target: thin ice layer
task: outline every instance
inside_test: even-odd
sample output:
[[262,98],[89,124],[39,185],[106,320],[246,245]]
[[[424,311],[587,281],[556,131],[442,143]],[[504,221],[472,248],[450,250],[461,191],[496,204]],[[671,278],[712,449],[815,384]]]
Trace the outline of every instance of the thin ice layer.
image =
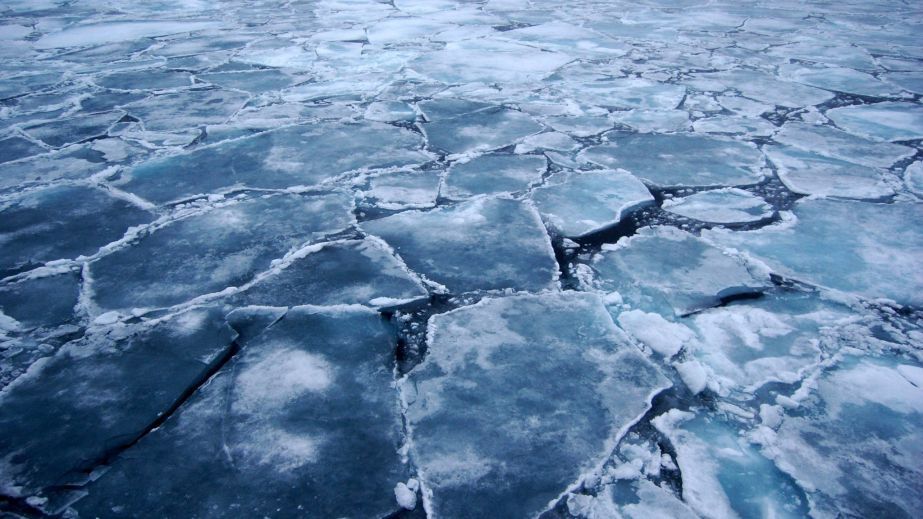
[[520,290],[536,291],[552,287],[557,277],[557,266],[548,236],[535,209],[528,203],[502,198],[479,198],[459,205],[442,207],[426,212],[412,211],[361,223],[363,229],[382,238],[391,245],[412,270],[446,287],[453,292],[512,288]]
[[923,275],[918,264],[923,251],[923,238],[914,226],[907,223],[923,220],[923,206],[911,203],[878,204],[863,202],[806,199],[795,203],[793,221],[759,230],[736,233],[718,230],[706,231],[705,236],[714,242],[744,250],[761,259],[779,273],[800,280],[871,298],[889,298],[901,304],[923,305]]
[[580,237],[615,225],[634,211],[643,207],[654,203],[654,199],[643,183],[631,174],[623,171],[604,170],[598,171],[560,173],[551,178],[546,184],[534,190],[531,196],[547,224],[561,234],[568,237]]
[[351,124],[333,123],[290,127],[201,149],[188,154],[178,155],[146,162],[128,171],[118,183],[120,187],[153,202],[162,203],[199,194],[242,187],[279,189],[294,186],[312,186],[351,170],[402,166],[424,162],[428,157],[420,151],[422,140],[410,131],[379,123]]
[[777,433],[764,448],[764,452],[775,460],[780,468],[791,475],[808,491],[813,515],[820,517],[848,516],[865,517],[914,517],[923,506],[919,483],[923,478],[923,388],[903,375],[908,372],[923,372],[921,367],[895,359],[848,357],[839,365],[819,378],[814,389],[798,410],[786,414]]
[[619,292],[623,301],[631,307],[658,313],[668,318],[686,314],[719,304],[722,298],[741,294],[758,293],[768,285],[769,280],[752,272],[742,260],[723,251],[688,233],[669,227],[642,228],[635,236],[621,241],[614,247],[608,247],[594,257],[591,265],[596,274],[595,281],[597,288],[606,292]]
[[427,296],[427,292],[417,279],[410,275],[405,265],[392,254],[384,244],[374,239],[341,241],[309,246],[295,253],[296,258],[282,270],[261,280],[235,299],[249,305],[283,306],[357,304],[381,306],[418,300]]
[[[201,388],[166,424],[143,439],[87,489],[88,495],[73,506],[83,516],[110,515],[114,509],[125,515],[224,517],[237,514],[248,516],[386,517],[398,508],[393,491],[396,482],[408,480],[408,471],[398,452],[401,441],[401,421],[398,399],[393,389],[393,342],[389,333],[376,311],[354,307],[328,308],[300,307],[290,310],[261,334],[260,330],[279,315],[258,310],[236,312],[228,317],[241,334],[241,351],[209,384]],[[144,481],[144,492],[137,492],[137,481]]]
[[762,156],[756,147],[746,143],[721,138],[682,134],[633,134],[616,138],[607,144],[586,149],[580,156],[584,160],[596,163],[606,167],[626,169],[639,178],[660,186],[724,186],[751,184],[761,181]]
[[272,261],[323,235],[340,231],[354,223],[351,198],[341,192],[318,196],[285,195],[257,198],[225,205],[178,221],[145,235],[132,246],[120,249],[91,263],[90,268],[94,302],[102,308],[117,309],[171,306],[201,295],[243,285],[259,272],[268,269]]
[[685,197],[665,200],[662,206],[665,211],[705,222],[726,224],[755,222],[769,218],[773,213],[773,208],[761,198],[746,191],[734,188],[723,189],[699,192]]
[[423,483],[428,513],[441,517],[474,516],[528,517],[537,515],[584,473],[602,461],[618,436],[647,409],[652,395],[669,384],[653,365],[640,354],[615,327],[600,300],[594,295],[575,293],[552,293],[491,299],[431,318],[428,333],[429,355],[400,384],[412,437],[411,454]]
[[[225,323],[224,312],[217,308],[193,309],[150,327],[139,326],[137,330],[87,336],[63,347],[55,356],[37,363],[0,394],[0,458],[6,461],[3,480],[4,488],[16,488],[19,496],[39,495],[51,485],[80,482],[109,455],[130,444],[141,435],[190,388],[202,382],[209,370],[228,350],[235,335]],[[56,431],[49,435],[40,431]]]

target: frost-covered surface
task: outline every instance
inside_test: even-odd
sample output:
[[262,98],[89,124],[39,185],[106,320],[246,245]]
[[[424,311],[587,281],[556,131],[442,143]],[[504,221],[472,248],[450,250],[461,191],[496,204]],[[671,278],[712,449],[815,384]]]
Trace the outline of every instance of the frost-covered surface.
[[857,0],[842,2],[419,0],[184,1],[5,0],[0,15],[0,517],[544,517],[916,517],[923,508],[923,353],[923,10],[913,2]]

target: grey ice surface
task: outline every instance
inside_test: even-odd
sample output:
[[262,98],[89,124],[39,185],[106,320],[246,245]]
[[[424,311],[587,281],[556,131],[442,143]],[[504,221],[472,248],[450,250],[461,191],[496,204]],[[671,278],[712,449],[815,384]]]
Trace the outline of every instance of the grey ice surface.
[[477,517],[568,519],[679,517],[914,517],[923,506],[923,408],[923,8],[903,0],[790,1],[722,0],[326,0],[208,1],[4,0],[0,6],[0,517],[376,517],[394,519]]

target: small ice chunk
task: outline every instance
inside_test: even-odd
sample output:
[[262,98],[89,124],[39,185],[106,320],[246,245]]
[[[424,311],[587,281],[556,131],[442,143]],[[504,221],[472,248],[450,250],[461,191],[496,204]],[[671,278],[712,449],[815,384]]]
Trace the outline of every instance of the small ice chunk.
[[684,383],[693,395],[700,393],[706,388],[707,380],[707,373],[699,361],[691,360],[687,361],[674,363],[676,369]]
[[416,508],[417,500],[416,492],[412,491],[404,482],[399,482],[394,489],[395,499],[400,507],[406,510],[413,510]]
[[689,196],[665,200],[662,205],[663,209],[672,213],[706,222],[723,224],[755,222],[771,217],[773,213],[772,207],[759,197],[748,192],[734,188],[727,188],[696,193]]
[[721,138],[681,134],[637,134],[617,138],[608,144],[589,148],[579,154],[582,159],[612,168],[624,168],[638,177],[660,186],[711,186],[753,184],[764,178],[760,171],[763,164],[762,155],[757,148],[746,143]]
[[661,133],[688,130],[690,125],[689,114],[683,110],[630,110],[632,111],[615,112],[611,116],[612,120],[635,129],[640,132],[659,132]]
[[667,358],[674,356],[685,346],[693,341],[696,337],[695,333],[683,324],[668,321],[658,314],[645,312],[640,310],[629,310],[618,315],[618,322],[620,326],[633,336],[659,354]]
[[573,238],[584,236],[615,225],[634,211],[640,208],[654,203],[654,199],[644,184],[633,175],[624,171],[603,170],[583,172],[566,172],[555,175],[546,184],[532,191],[532,198],[547,224],[566,237]]
[[416,113],[412,107],[403,102],[397,101],[381,101],[371,103],[366,109],[364,116],[367,120],[384,122],[407,121],[413,121],[416,117]]
[[908,166],[904,173],[904,181],[910,190],[919,196],[923,196],[923,161],[918,161]]

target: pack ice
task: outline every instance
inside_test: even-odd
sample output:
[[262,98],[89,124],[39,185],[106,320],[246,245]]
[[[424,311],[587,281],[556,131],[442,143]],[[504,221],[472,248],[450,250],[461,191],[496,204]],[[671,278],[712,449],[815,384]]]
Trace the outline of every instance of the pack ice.
[[923,510],[921,418],[923,319],[923,12],[915,2],[883,0],[775,2],[679,0],[547,2],[519,0],[106,1],[4,0],[0,9],[0,517],[371,517],[395,519],[486,517],[550,519],[796,517],[916,517]]

